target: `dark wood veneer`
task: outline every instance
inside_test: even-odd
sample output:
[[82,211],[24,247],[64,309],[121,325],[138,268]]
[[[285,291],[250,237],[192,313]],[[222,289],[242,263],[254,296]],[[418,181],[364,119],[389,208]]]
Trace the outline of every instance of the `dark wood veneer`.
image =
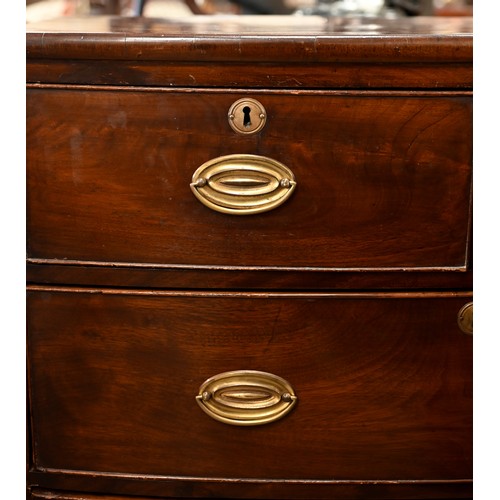
[[[183,476],[220,477],[327,480],[334,476],[349,479],[462,479],[470,473],[468,430],[472,388],[470,374],[472,338],[459,330],[455,315],[470,298],[470,293],[328,294],[151,292],[30,288],[28,314],[30,327],[29,346],[32,367],[31,404],[38,431],[34,451],[36,468]],[[210,420],[198,407],[194,399],[201,382],[218,373],[242,368],[269,371],[288,379],[299,396],[299,407],[280,422],[256,428],[232,427]]]
[[[454,93],[434,96],[315,93],[309,94],[258,94],[269,118],[264,131],[252,136],[239,136],[230,131],[226,114],[233,102],[249,93],[159,92],[56,88],[30,88],[26,107],[30,116],[27,132],[28,150],[28,257],[217,266],[250,266],[334,269],[419,269],[466,268],[471,174],[471,96]],[[207,210],[191,193],[189,186],[193,172],[202,164],[215,157],[237,153],[254,153],[275,159],[290,167],[297,179],[297,190],[284,206],[258,216],[236,217]]]
[[218,17],[210,16],[198,22],[104,17],[100,21],[79,19],[51,22],[32,27],[27,39],[27,47],[30,63],[27,68],[27,82],[159,86],[274,88],[387,88],[470,89],[472,85],[472,24],[469,18],[420,18],[361,22],[338,19],[332,20],[282,17],[270,18],[263,28],[261,19],[236,19],[230,23]]
[[[240,16],[227,25],[217,16],[197,16],[184,20],[104,17],[70,18],[27,26],[27,215],[28,493],[32,500],[140,500],[165,498],[442,500],[472,498],[472,336],[461,331],[456,320],[459,310],[472,300],[471,180],[472,174],[472,19],[406,17],[396,21],[277,17],[263,19]],[[296,174],[297,189],[286,203],[271,212],[245,217],[216,213],[201,204],[188,188],[194,170],[209,159],[235,153],[264,155],[285,163]],[[229,426],[213,420],[199,408],[194,396],[205,379],[228,370],[268,371],[291,382],[299,401],[287,416],[271,424],[252,427]],[[257,135],[235,135],[227,121],[229,105],[243,96],[260,100],[268,113],[267,125]]]

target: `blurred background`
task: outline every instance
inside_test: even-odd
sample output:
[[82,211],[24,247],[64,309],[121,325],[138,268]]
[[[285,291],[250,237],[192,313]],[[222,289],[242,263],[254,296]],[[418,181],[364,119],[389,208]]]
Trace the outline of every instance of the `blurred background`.
[[239,15],[328,15],[397,17],[425,15],[454,16],[472,15],[473,0],[26,0],[26,23],[36,22],[64,16],[91,15],[109,15],[159,17],[182,17],[188,15],[234,14]]

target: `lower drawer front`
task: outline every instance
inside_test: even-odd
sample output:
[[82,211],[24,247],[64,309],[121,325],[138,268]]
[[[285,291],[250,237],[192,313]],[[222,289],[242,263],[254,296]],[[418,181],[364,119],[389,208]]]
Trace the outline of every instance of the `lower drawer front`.
[[[92,471],[177,477],[294,479],[413,480],[458,480],[472,477],[472,337],[459,330],[456,314],[471,298],[466,294],[360,294],[158,293],[97,290],[46,289],[34,287],[28,292],[28,341],[34,468],[40,470]],[[268,424],[252,426],[228,425],[203,412],[196,400],[200,387],[210,377],[233,370],[256,370],[277,375],[289,382],[298,400],[287,416]]]

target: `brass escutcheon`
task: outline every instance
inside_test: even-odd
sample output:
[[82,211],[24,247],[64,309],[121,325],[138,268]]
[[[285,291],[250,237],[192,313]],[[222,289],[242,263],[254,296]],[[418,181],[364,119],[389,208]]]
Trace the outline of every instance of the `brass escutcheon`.
[[227,214],[246,215],[269,211],[279,206],[289,198],[295,189],[296,183],[294,176],[291,170],[280,162],[267,157],[245,154],[234,154],[220,157],[210,160],[199,167],[192,176],[191,189],[198,200],[210,209]]
[[457,321],[458,319],[458,325],[462,332],[469,334],[473,334],[473,303],[471,302],[464,305],[460,310],[458,314]]
[[219,374],[207,379],[200,387],[196,400],[201,408],[211,417],[216,420],[228,424],[242,426],[252,426],[265,424],[278,420],[287,414],[295,405],[297,398],[290,384],[280,377],[269,373],[250,370],[239,370]]
[[232,104],[228,112],[228,120],[229,124],[234,131],[238,133],[247,135],[259,132],[265,125],[267,118],[267,114],[263,105],[255,99],[249,98],[244,98],[238,100]]

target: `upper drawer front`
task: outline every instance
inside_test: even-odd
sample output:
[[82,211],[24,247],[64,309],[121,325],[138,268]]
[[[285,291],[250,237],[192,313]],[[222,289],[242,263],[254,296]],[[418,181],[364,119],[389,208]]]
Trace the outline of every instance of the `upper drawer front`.
[[[407,480],[467,479],[471,477],[472,389],[472,337],[458,329],[457,314],[471,298],[437,294],[325,295],[201,294],[96,293],[31,291],[28,300],[30,397],[32,413],[35,467],[41,469],[220,478]],[[289,413],[275,422],[248,427],[223,423],[204,413],[195,399],[203,383],[212,377],[237,370],[255,370],[279,376],[289,383],[298,400]],[[229,406],[236,409],[247,395],[251,401],[267,398],[259,383],[256,389],[230,390],[225,396]]]
[[[253,135],[238,134],[229,127],[227,114],[232,104],[245,94],[210,91],[163,91],[75,90],[30,88],[27,97],[27,138],[28,254],[30,258],[188,265],[243,266],[270,266],[344,269],[371,268],[465,268],[467,259],[471,171],[471,98],[467,96],[384,95],[324,93],[282,94],[269,92],[247,95],[259,99],[268,114],[264,129]],[[272,211],[255,215],[237,216],[216,212],[203,205],[189,189],[193,173],[206,161],[233,153],[265,156],[286,165],[294,174],[297,185],[291,197]]]

